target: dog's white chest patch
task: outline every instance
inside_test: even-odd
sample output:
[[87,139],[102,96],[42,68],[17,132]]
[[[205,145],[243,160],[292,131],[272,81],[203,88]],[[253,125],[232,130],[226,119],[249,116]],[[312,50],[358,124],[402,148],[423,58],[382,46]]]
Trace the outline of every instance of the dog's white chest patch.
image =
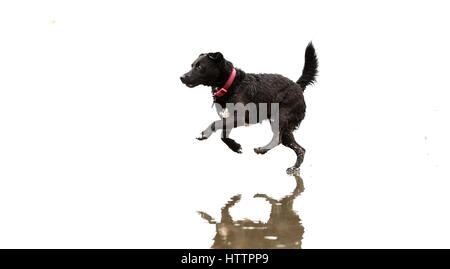
[[228,118],[230,115],[229,110],[228,112],[228,108],[223,109],[220,113],[219,111],[220,116],[224,118]]

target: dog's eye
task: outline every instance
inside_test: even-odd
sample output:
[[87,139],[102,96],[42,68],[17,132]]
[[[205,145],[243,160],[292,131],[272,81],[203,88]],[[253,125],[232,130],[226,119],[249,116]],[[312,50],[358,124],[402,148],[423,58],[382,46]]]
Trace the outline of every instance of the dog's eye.
[[201,65],[197,63],[195,67],[195,69],[200,70],[202,69],[202,66]]

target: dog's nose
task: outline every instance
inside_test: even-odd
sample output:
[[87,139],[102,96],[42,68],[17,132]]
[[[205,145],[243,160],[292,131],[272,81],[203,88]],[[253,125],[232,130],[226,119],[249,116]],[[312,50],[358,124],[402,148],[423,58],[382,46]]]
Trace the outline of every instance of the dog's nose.
[[181,79],[182,83],[185,77],[184,75],[180,77],[180,81]]

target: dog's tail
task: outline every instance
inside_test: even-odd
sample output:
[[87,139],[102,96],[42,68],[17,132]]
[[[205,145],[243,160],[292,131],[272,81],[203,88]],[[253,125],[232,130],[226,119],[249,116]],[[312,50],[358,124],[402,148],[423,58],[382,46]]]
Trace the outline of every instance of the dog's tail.
[[312,42],[310,42],[307,47],[305,53],[305,62],[302,74],[300,78],[298,79],[296,83],[300,85],[303,91],[305,90],[306,86],[313,84],[316,82],[316,77],[318,72],[317,67],[318,69],[318,61],[316,53],[314,48]]

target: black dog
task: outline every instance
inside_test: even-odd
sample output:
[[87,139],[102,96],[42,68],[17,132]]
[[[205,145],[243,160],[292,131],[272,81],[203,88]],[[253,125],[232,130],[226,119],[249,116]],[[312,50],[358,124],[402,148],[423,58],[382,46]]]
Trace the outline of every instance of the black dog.
[[[292,132],[299,126],[305,115],[306,105],[304,99],[303,92],[307,86],[314,83],[317,75],[318,60],[313,45],[309,43],[305,52],[305,62],[302,75],[296,82],[277,74],[250,74],[234,67],[232,63],[226,60],[220,52],[202,54],[193,62],[191,70],[180,78],[183,83],[192,88],[201,84],[212,87],[214,101],[221,110],[221,119],[212,123],[197,139],[202,140],[207,138],[218,129],[222,129],[222,140],[233,151],[241,153],[241,146],[228,136],[232,128],[269,119],[271,123],[273,134],[271,142],[265,146],[253,149],[258,154],[263,154],[281,143],[285,146],[291,148],[298,155],[295,165],[287,169],[288,174],[298,171],[304,157],[305,149],[296,142]],[[247,110],[242,116],[236,110],[228,111],[229,104],[241,104],[245,105],[252,104],[258,105],[256,119],[252,120]],[[259,104],[267,104],[267,110],[265,114],[259,108]],[[276,114],[271,104],[278,104]],[[276,118],[278,125],[274,124]],[[228,117],[231,112],[233,117]]]

